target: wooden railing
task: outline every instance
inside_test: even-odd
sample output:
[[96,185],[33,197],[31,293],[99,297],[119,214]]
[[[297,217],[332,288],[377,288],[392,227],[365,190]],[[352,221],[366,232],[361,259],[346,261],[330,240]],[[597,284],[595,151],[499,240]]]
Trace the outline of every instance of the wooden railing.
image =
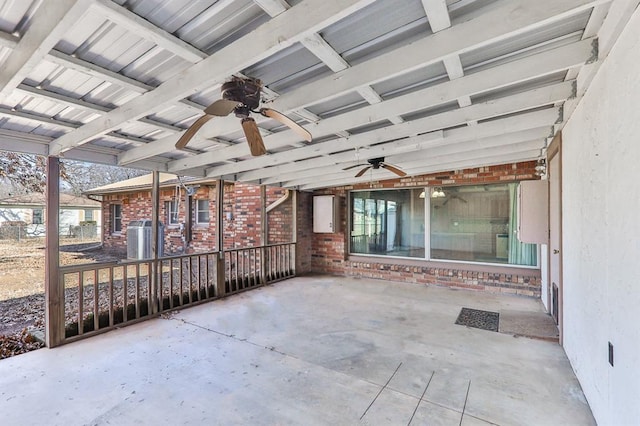
[[156,316],[163,312],[204,302],[254,288],[295,275],[295,243],[285,243],[258,247],[229,250],[222,253],[212,252],[165,257],[156,260],[145,260],[60,266],[59,271],[59,283],[64,286],[63,298],[60,309],[64,311],[59,324],[47,324],[47,327],[57,327],[63,339],[52,347]]

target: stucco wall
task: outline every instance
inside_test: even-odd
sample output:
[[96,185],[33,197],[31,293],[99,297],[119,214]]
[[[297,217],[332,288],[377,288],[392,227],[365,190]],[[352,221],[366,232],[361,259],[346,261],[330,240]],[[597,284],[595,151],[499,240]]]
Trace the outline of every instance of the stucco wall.
[[[598,423],[616,425],[638,424],[640,420],[640,330],[638,315],[640,307],[640,285],[637,274],[640,252],[640,192],[638,188],[640,151],[640,10],[637,10],[599,71],[583,99],[565,127],[563,134],[563,224],[564,346]],[[608,364],[608,341],[614,344],[614,367]]]

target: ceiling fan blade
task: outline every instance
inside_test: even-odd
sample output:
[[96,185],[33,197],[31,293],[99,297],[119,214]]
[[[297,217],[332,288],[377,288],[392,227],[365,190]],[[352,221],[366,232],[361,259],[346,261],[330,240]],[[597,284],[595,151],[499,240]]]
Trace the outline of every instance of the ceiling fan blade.
[[407,175],[406,173],[398,168],[391,165],[384,163],[379,164],[384,168],[392,172],[401,177],[403,177]]
[[219,99],[211,104],[204,110],[205,114],[216,116],[227,116],[238,106],[242,104],[240,102],[223,99]]
[[266,151],[263,140],[260,133],[256,123],[253,118],[244,118],[241,122],[250,150],[251,154],[254,156],[258,156],[266,154]]
[[264,116],[268,117],[280,122],[296,132],[301,137],[308,142],[312,142],[312,137],[309,131],[308,131],[285,115],[275,110],[268,108],[262,108],[259,113]]
[[364,168],[354,176],[357,177],[355,178],[363,176],[366,172],[368,170],[373,166],[368,166]]
[[214,116],[206,114],[197,119],[181,136],[175,145],[176,149],[183,149],[198,131],[201,127]]
[[349,166],[345,168],[341,169],[344,170],[349,170],[354,168],[363,166],[367,166],[367,164],[357,164],[355,165]]

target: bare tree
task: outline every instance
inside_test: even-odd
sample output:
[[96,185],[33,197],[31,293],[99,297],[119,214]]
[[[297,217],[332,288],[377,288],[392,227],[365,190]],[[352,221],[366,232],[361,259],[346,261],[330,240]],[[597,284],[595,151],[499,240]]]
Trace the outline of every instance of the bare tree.
[[[0,189],[0,196],[7,196],[12,193],[44,192],[46,181],[46,162],[44,157],[34,155],[0,151],[0,178],[4,183]],[[148,173],[141,170],[67,160],[62,160],[60,166],[60,175],[62,182],[62,191],[68,190],[74,194],[79,195],[86,190],[111,183],[117,182]]]
[[[5,182],[9,183],[16,192],[44,192],[46,181],[46,165],[44,157],[28,154],[9,152],[0,152],[0,176]],[[60,171],[62,179],[66,179],[67,175],[65,167],[61,166]]]
[[66,174],[65,181],[72,193],[80,195],[83,191],[108,184],[121,181],[148,173],[147,171],[121,167],[64,160]]

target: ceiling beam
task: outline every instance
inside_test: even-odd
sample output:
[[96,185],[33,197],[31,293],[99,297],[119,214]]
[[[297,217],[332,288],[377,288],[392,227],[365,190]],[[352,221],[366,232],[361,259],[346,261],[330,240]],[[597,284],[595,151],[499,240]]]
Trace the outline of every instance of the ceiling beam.
[[[585,40],[531,56],[430,87],[333,117],[304,126],[316,137],[331,135],[347,128],[387,119],[391,117],[443,104],[470,95],[500,88],[504,86],[580,65],[590,58],[592,49],[591,40]],[[240,157],[247,150],[237,145],[215,153],[207,153],[184,160],[177,160],[169,165],[169,169],[175,171],[202,166],[225,159]],[[265,139],[265,144],[271,149],[289,145],[300,138],[292,132],[281,132]]]
[[359,150],[358,155],[355,150],[327,155],[322,157],[253,170],[236,175],[237,181],[256,181],[261,180],[267,183],[282,181],[282,176],[315,167],[319,167],[354,161],[357,154],[361,160],[375,157],[378,151],[381,155],[395,152],[402,152],[412,148],[411,144],[420,148],[423,144],[430,146],[445,144],[452,144],[460,142],[497,136],[508,133],[523,131],[544,126],[551,127],[550,123],[557,122],[559,115],[559,107],[532,112],[520,114],[479,124],[472,129],[467,127],[435,132],[440,138],[429,139],[430,133],[398,140]]
[[235,72],[266,58],[292,45],[307,35],[334,23],[371,3],[373,0],[331,0],[319,3],[303,2],[272,19],[244,37],[239,39],[166,81],[156,89],[139,96],[107,114],[56,140],[51,145],[51,153],[56,155],[87,142],[98,135],[106,133],[120,126],[123,122],[136,119],[149,114],[153,110],[197,92],[212,84],[222,82]]
[[273,17],[277,16],[285,11],[291,7],[286,1],[282,0],[253,0],[256,4],[266,12],[269,16]]
[[[307,84],[303,87],[284,94],[274,101],[273,108],[286,114],[294,112],[310,104],[348,92],[384,78],[389,71],[393,75],[401,74],[429,63],[436,62],[453,53],[459,53],[489,42],[506,38],[513,32],[527,31],[555,19],[554,13],[566,14],[577,13],[599,1],[569,0],[532,2],[524,0],[501,1],[485,14],[468,22],[462,23],[430,37],[420,40],[391,52],[348,68],[337,74],[329,76]],[[173,164],[169,167],[176,170],[198,167],[218,161],[218,155],[223,155],[223,161],[244,156],[247,150],[240,145],[225,153],[207,154],[203,157],[183,165]],[[145,146],[123,154],[121,158],[122,164],[134,162],[151,156],[150,146]],[[286,131],[276,136],[286,138],[288,142],[277,143],[271,142],[266,143],[272,148],[290,145],[300,140],[292,132]],[[176,141],[166,140],[158,151],[171,151]],[[354,126],[347,126],[335,130],[332,134],[341,134],[346,129]],[[306,126],[316,138],[320,136],[313,127]],[[468,40],[474,40],[477,44],[467,47]],[[389,115],[388,119],[395,123],[400,122]],[[219,130],[214,136],[226,134]],[[470,105],[469,101],[462,105]],[[489,30],[482,29],[488,26]]]
[[[367,164],[366,159],[384,157],[385,161],[403,169],[418,161],[437,156],[451,155],[471,150],[491,148],[499,146],[505,146],[522,142],[536,140],[540,149],[544,146],[545,140],[551,133],[551,125],[546,125],[541,127],[484,138],[474,138],[454,143],[451,138],[441,138],[430,141],[422,141],[423,135],[411,138],[398,149],[387,145],[395,145],[404,140],[388,144],[374,146],[360,152],[358,162],[354,151],[330,156],[338,161],[334,164],[326,165],[319,164],[315,167],[300,171],[277,176],[259,181],[263,184],[277,184],[285,178],[287,182],[313,178],[320,180],[342,173],[346,165]],[[355,168],[348,171],[353,177],[360,169]]]
[[[464,76],[464,72],[460,57],[459,55],[455,54],[446,57],[442,60],[450,80],[461,78]],[[465,107],[473,104],[469,95],[464,95],[456,99],[460,107]],[[477,124],[473,122],[467,124]]]
[[137,93],[144,93],[153,90],[154,87],[138,81],[118,73],[103,68],[91,63],[56,50],[49,51],[45,59],[57,65],[80,72],[87,75],[106,81]]
[[[472,152],[467,159],[461,159],[457,161],[420,166],[412,170],[412,175],[424,175],[457,170],[462,170],[470,168],[476,168],[506,164],[510,164],[533,160],[540,157],[540,149],[522,150],[522,151],[515,147],[513,151],[504,152],[496,155],[490,155],[483,157],[476,157]],[[370,183],[372,187],[376,187],[382,181],[394,178],[392,177],[378,175],[374,180],[361,178],[328,182],[315,182],[311,184],[292,187],[303,191],[311,191],[323,188],[333,187],[348,186],[365,183]],[[428,185],[424,184],[417,187],[425,187]]]
[[[573,67],[585,63],[591,56],[592,48],[591,39],[578,42],[475,73],[458,79],[449,81],[375,104],[369,105],[350,112],[309,124],[305,126],[316,138],[334,134],[345,129],[436,106],[464,97],[500,88],[504,86]],[[206,153],[188,159],[178,160],[169,164],[169,169],[175,171],[202,166],[225,159],[236,158],[246,154],[246,147],[236,146],[214,153]],[[292,132],[281,132],[264,139],[266,146],[272,149],[292,144],[300,138]],[[248,161],[256,162],[261,160],[256,159]]]
[[[472,159],[471,155],[478,157],[494,156],[499,155],[515,147],[518,151],[538,149],[538,155],[544,145],[544,140],[539,138],[534,140],[517,138],[513,139],[506,137],[496,141],[491,139],[478,141],[474,143],[467,142],[445,147],[437,147],[423,150],[418,154],[414,153],[413,157],[414,161],[403,162],[394,156],[385,157],[385,162],[393,165],[405,171],[409,177],[414,176],[416,168],[421,169],[428,166],[440,165],[445,162],[454,162],[463,159]],[[344,181],[348,182],[356,178],[355,176],[361,168],[345,171],[339,168],[325,170],[324,179],[312,175],[290,179],[281,183],[285,187],[289,187],[312,184],[319,180]],[[383,170],[367,172],[369,179],[374,175],[384,176],[388,179],[396,176],[390,172]],[[447,152],[440,152],[443,148],[448,148]]]
[[448,11],[446,1],[444,0],[422,0],[423,7],[427,16],[432,32],[436,33],[437,32],[445,29],[451,26],[451,22]]
[[272,155],[266,155],[250,160],[211,168],[207,170],[207,176],[216,177],[235,174],[245,171],[313,157],[334,152],[410,136],[459,125],[471,120],[481,120],[527,110],[565,100],[574,94],[574,81],[569,81],[519,93],[519,94],[478,104],[448,112],[438,114],[392,126],[382,128],[375,131],[354,135],[348,138],[329,141],[303,147]]
[[[540,156],[541,151],[539,141],[528,141],[506,146],[500,146],[492,148],[465,151],[454,155],[438,156],[431,157],[402,169],[411,176],[434,173],[441,171],[457,170],[468,167],[480,167],[486,165],[492,165],[531,160]],[[375,183],[381,180],[397,179],[394,174],[384,169],[366,173],[361,177],[355,179],[353,171],[342,173],[334,179],[324,179],[320,181],[316,179],[309,181],[304,180],[287,182],[282,182],[282,186],[290,188],[297,187],[302,190],[351,185],[370,182]]]
[[17,91],[25,94],[26,95],[46,99],[71,108],[96,114],[102,114],[108,112],[110,108],[87,102],[83,100],[64,95],[24,84],[19,84],[17,87]]
[[[103,115],[114,109],[89,102],[46,90],[24,84],[20,84],[17,88],[17,91],[25,93],[27,95],[46,99],[71,108],[100,115]],[[142,118],[137,121],[174,133],[182,133],[185,129],[149,118]]]
[[313,33],[302,39],[301,44],[311,52],[334,72],[339,72],[349,67],[349,65],[318,33]]
[[62,128],[69,129],[75,129],[81,125],[74,123],[58,120],[51,117],[44,116],[21,110],[4,108],[5,107],[0,107],[0,115],[25,119],[38,123],[57,126]]
[[55,45],[69,28],[85,14],[89,5],[91,4],[89,0],[58,0],[42,2],[31,19],[26,33],[22,36],[9,56],[3,64],[3,68],[0,74],[0,95],[7,96],[22,82],[36,65],[45,58],[48,53]]
[[590,1],[582,0],[510,0],[497,2],[484,13],[476,18],[460,23],[440,32],[348,68],[336,74],[321,78],[281,95],[274,103],[274,108],[280,111],[287,112],[293,109],[304,107],[349,93],[361,86],[368,85],[400,75],[440,61],[445,57],[455,53],[461,53],[475,49],[487,44],[504,40],[515,34],[531,30],[606,2],[605,0]]
[[152,42],[161,48],[176,55],[181,57],[187,61],[192,63],[196,63],[207,57],[207,54],[178,38],[156,26],[150,22],[136,14],[120,6],[111,0],[93,0],[93,8],[97,10],[103,17],[125,28],[144,39]]

